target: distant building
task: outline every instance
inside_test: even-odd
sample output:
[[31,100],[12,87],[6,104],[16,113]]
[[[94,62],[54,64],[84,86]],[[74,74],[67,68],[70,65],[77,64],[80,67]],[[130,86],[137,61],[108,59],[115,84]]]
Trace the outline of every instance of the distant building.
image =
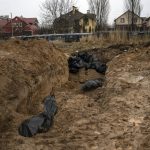
[[72,12],[71,10],[69,13],[62,15],[58,18],[55,19],[53,23],[53,26],[55,33],[76,33],[89,32],[87,33],[91,32],[95,32],[96,24],[96,17],[95,15],[90,13],[90,11],[86,11],[88,12],[85,14],[81,13],[77,8],[73,6]]
[[9,15],[2,15],[4,16],[0,16],[0,19],[5,19],[3,20],[8,19],[9,19]]
[[[118,30],[131,30],[132,24],[132,12],[129,10],[127,11],[120,16],[116,19],[114,20],[115,24],[115,29]],[[143,19],[141,17],[134,13],[133,16],[134,31],[135,30],[141,30],[143,26]]]
[[20,17],[16,17],[11,20],[10,18],[7,22],[2,28],[2,31],[4,35],[6,35],[10,36],[12,33],[12,31],[14,36],[25,35],[32,35],[37,33],[38,27],[38,22],[37,18],[26,18]]
[[0,37],[2,34],[2,30],[3,28],[8,22],[10,20],[9,15],[2,15],[4,16],[0,16]]
[[150,17],[146,19],[146,26],[147,30],[149,30],[150,32]]
[[2,31],[3,27],[7,24],[9,20],[7,19],[0,19],[0,33],[2,33]]

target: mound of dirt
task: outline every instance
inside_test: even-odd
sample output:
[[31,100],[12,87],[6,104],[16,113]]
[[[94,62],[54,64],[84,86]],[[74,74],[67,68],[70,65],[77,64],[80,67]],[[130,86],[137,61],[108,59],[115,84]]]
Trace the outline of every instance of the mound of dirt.
[[8,41],[4,43],[0,43],[0,82],[1,80],[0,89],[0,131],[4,131],[10,129],[10,124],[15,122],[19,118],[19,114],[36,114],[41,111],[43,106],[41,101],[51,92],[52,88],[55,88],[56,86],[60,86],[68,80],[68,65],[66,56],[61,52],[55,48],[46,41],[35,41],[29,41],[23,42],[25,41],[11,40],[13,41]]
[[[46,145],[43,147],[48,149],[47,145],[52,148],[57,149],[66,149],[101,150],[146,150],[150,149],[150,127],[149,129],[150,122],[149,118],[150,110],[150,65],[149,61],[150,57],[150,48],[142,49],[135,49],[135,50],[120,54],[113,58],[108,64],[108,70],[106,74],[106,82],[104,87],[100,88],[93,92],[84,94],[82,93],[76,93],[72,91],[68,92],[63,90],[63,93],[58,93],[57,98],[59,102],[59,107],[61,108],[56,119],[55,129],[45,136],[47,140]],[[42,146],[40,137],[38,137],[36,143]],[[51,135],[51,139],[48,139],[48,135]]]
[[133,51],[116,56],[113,60],[108,63],[108,68],[106,76],[107,81],[103,91],[101,93],[99,99],[100,104],[102,109],[101,112],[101,128],[100,132],[106,135],[100,135],[101,139],[105,139],[100,142],[99,146],[104,149],[127,150],[146,150],[150,149],[150,143],[149,138],[150,132],[149,128],[150,122],[148,119],[150,112],[150,62],[149,64],[150,56],[150,48],[137,49],[137,48]]

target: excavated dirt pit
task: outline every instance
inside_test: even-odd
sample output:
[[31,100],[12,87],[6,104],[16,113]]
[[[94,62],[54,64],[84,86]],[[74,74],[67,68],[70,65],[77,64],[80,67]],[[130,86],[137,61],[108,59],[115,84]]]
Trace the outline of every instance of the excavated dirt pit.
[[[150,93],[150,50],[149,45],[145,47],[136,45],[128,48],[120,49],[120,46],[116,46],[104,49],[93,49],[88,52],[95,55],[101,60],[107,62],[108,68],[105,76],[99,74],[94,70],[89,70],[87,72],[83,69],[76,75],[70,74],[69,79],[66,84],[54,90],[58,107],[58,113],[56,114],[53,127],[46,133],[38,134],[31,138],[26,138],[19,136],[17,130],[18,126],[29,114],[25,116],[23,111],[22,114],[14,112],[16,116],[13,122],[11,128],[7,126],[0,139],[1,147],[2,150],[51,150],[49,149],[56,150],[150,150]],[[94,79],[98,77],[101,77],[105,78],[105,83],[103,87],[89,92],[84,93],[79,90],[80,84],[88,79]],[[64,83],[68,77],[66,72],[62,75]],[[58,78],[54,84],[58,83],[59,75]],[[57,58],[55,60],[57,63]]]

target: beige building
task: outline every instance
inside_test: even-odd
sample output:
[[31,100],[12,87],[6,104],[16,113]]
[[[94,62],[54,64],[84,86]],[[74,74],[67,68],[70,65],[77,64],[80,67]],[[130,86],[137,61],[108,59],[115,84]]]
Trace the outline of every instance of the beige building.
[[95,32],[96,24],[96,15],[93,14],[88,11],[87,12],[86,14],[81,13],[77,8],[73,6],[72,12],[71,10],[69,13],[62,15],[58,18],[55,19],[53,23],[53,28],[54,26],[55,33],[88,33]]
[[95,32],[96,24],[96,22],[92,15],[93,14],[88,14],[84,15],[81,19],[80,17],[79,23],[80,27],[80,32],[83,32],[81,33],[86,32],[90,32],[88,33],[93,32]]
[[[131,28],[132,22],[132,12],[129,10],[127,11],[116,19],[114,20],[115,24],[115,28],[118,30],[129,30]],[[135,14],[133,14],[133,21],[134,27],[136,30],[140,30],[141,26],[142,28],[143,21],[141,17]]]
[[148,19],[147,17],[146,24],[147,27],[150,31],[150,16]]

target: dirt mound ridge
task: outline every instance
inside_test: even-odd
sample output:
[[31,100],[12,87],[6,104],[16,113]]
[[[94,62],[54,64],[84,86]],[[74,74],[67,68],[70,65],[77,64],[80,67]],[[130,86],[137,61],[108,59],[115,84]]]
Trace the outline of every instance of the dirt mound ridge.
[[64,83],[68,80],[68,70],[67,59],[65,55],[51,45],[46,41],[35,41],[29,41],[23,42],[25,41],[11,40],[13,41],[8,41],[4,43],[0,43],[0,82],[1,80],[0,89],[0,129],[4,130],[9,126],[9,122],[11,122],[17,118],[18,113],[27,114],[35,114],[42,109],[42,101],[44,97],[48,95],[53,87],[59,86]]
[[101,131],[99,132],[104,132],[106,136],[101,136],[102,139],[106,138],[100,142],[100,147],[103,147],[103,149],[128,150],[146,150],[150,149],[150,144],[149,137],[150,133],[149,126],[150,122],[148,119],[150,111],[150,65],[149,61],[150,57],[150,53],[149,48],[137,48],[133,51],[129,52],[116,56],[112,61],[108,63],[108,68],[106,76],[106,85],[100,97],[98,98],[102,108],[101,113]]

